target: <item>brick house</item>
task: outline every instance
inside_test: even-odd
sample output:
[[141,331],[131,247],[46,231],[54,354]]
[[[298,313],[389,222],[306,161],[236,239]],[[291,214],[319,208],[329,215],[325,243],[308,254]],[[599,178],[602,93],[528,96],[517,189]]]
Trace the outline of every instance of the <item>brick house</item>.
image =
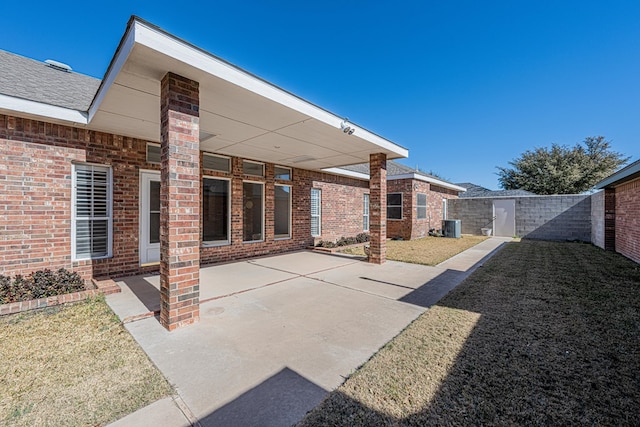
[[[117,277],[160,270],[161,322],[168,330],[199,320],[199,268],[202,264],[302,249],[314,243],[314,239],[356,235],[368,228],[371,236],[371,263],[385,262],[387,182],[387,159],[407,157],[409,151],[222,60],[138,18],[133,16],[102,80],[78,74],[58,62],[43,63],[0,50],[0,272],[4,275],[25,273],[44,268],[69,268],[86,277]],[[371,165],[366,178],[333,174],[331,169],[362,162]]]
[[636,262],[640,263],[640,159],[611,175],[597,184],[596,188],[603,191],[592,195],[592,211],[600,213],[601,218],[592,218],[592,229],[593,243],[607,250],[613,250],[620,253]]
[[[465,191],[465,188],[396,162],[388,161],[387,166],[387,236],[393,238],[401,238],[405,240],[415,239],[427,236],[430,229],[440,230],[442,226],[442,220],[447,218],[447,201],[451,199],[457,199],[459,192]],[[342,167],[330,170],[333,172],[359,178],[368,179],[368,171],[369,165],[365,163]]]

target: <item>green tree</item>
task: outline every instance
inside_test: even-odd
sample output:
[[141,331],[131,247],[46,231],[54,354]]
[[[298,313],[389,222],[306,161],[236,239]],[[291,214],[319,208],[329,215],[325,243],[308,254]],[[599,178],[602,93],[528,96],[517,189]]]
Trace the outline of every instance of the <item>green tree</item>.
[[615,171],[627,162],[630,158],[611,150],[611,142],[606,140],[602,135],[595,137],[588,137],[580,144],[570,147],[564,145],[552,144],[551,149],[544,147],[536,148],[532,151],[528,150],[519,157],[509,163],[513,168],[497,167],[500,185],[504,190],[523,189],[540,195],[557,194],[577,194],[591,189],[595,184]]

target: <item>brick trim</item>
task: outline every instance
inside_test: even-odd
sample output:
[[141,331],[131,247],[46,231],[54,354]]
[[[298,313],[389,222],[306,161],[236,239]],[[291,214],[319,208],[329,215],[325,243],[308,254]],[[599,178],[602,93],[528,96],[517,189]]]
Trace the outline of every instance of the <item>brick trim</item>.
[[31,310],[43,308],[81,301],[100,295],[107,295],[121,292],[121,289],[112,279],[104,279],[99,280],[93,279],[92,283],[97,288],[88,290],[65,294],[24,301],[5,304],[0,305],[0,315],[7,315],[14,314]]

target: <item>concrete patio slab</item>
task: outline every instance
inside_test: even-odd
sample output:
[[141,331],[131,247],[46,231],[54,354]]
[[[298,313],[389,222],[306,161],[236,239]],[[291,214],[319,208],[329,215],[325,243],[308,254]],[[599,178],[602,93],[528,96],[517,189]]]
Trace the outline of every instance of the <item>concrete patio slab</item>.
[[253,264],[299,275],[306,275],[324,270],[331,269],[360,262],[357,258],[349,257],[333,254],[327,254],[319,252],[304,251],[300,251],[272,257],[264,257],[254,259],[248,262]]
[[110,424],[109,427],[153,426],[190,427],[192,424],[181,411],[172,397],[166,397],[155,402],[130,415]]
[[[201,292],[200,323],[170,332],[166,331],[153,316],[127,323],[126,327],[167,378],[186,407],[180,410],[196,419],[195,425],[290,426],[300,419],[382,346],[469,274],[469,270],[461,270],[470,263],[472,269],[505,241],[490,239],[476,251],[446,265],[431,267],[393,262],[388,262],[380,266],[366,263],[355,258],[320,254],[307,251],[203,268],[201,274]],[[138,301],[139,296],[160,298],[152,277],[136,277],[121,281],[123,293],[108,296],[107,301],[119,316],[134,316],[147,310],[151,304]],[[144,408],[120,421],[118,425],[141,425],[135,417],[148,410]],[[168,421],[156,425],[182,425]],[[161,407],[170,412],[166,400]],[[215,299],[203,299],[206,294]]]

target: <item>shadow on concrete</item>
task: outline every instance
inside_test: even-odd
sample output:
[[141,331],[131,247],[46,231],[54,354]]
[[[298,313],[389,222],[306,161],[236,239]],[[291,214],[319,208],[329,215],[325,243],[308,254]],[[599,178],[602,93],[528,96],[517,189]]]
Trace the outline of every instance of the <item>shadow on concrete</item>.
[[[433,397],[412,413],[399,417],[377,410],[338,391],[332,392],[299,426],[336,425],[366,426],[491,425],[640,425],[640,414],[637,410],[640,390],[637,374],[639,365],[637,355],[640,348],[638,342],[625,341],[624,325],[616,324],[615,318],[599,319],[564,298],[568,292],[581,292],[569,273],[557,279],[558,272],[552,271],[544,279],[525,288],[515,286],[522,274],[505,279],[503,268],[498,270],[501,278],[493,277],[491,270],[480,270],[474,277],[474,286],[463,285],[452,298],[444,298],[436,306],[480,314],[446,375],[438,385]],[[619,334],[619,348],[597,346],[613,334]],[[520,260],[513,268],[526,273],[528,259],[521,255]],[[583,293],[602,292],[602,284],[594,284],[592,289]],[[629,310],[633,302],[621,305],[620,310]],[[617,285],[611,285],[609,295],[615,295]],[[398,384],[407,383],[399,377]],[[494,262],[505,262],[510,259],[501,259]],[[443,339],[442,346],[450,345]]]
[[148,279],[152,277],[159,277],[156,275],[135,276],[124,278],[120,280],[126,284],[142,304],[147,308],[149,312],[155,312],[160,310],[160,292]]
[[310,410],[319,404],[326,395],[327,391],[287,367],[279,372],[199,421],[203,427],[216,426],[258,426],[262,427],[279,426],[291,426],[300,420]]

